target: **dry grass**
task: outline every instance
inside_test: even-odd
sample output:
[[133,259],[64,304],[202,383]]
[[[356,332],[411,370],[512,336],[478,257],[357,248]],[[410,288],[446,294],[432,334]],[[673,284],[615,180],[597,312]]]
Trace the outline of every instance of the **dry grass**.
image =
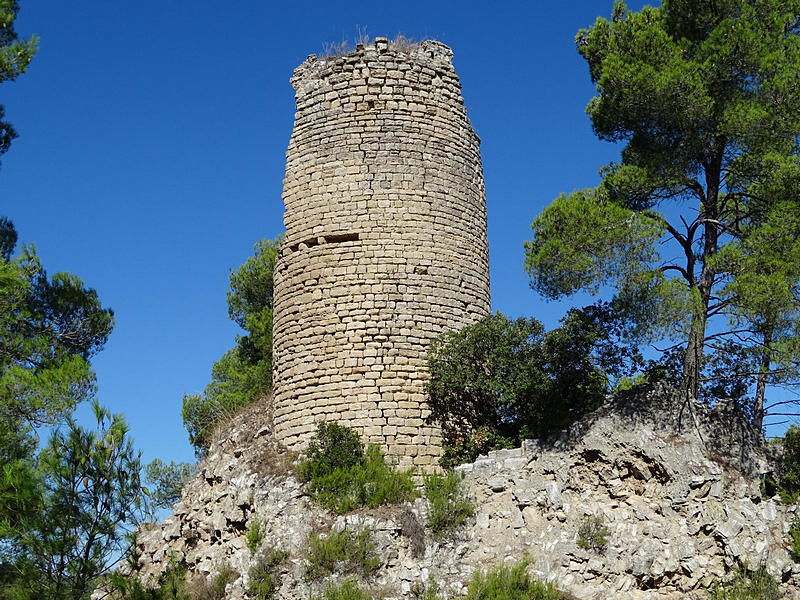
[[[358,46],[368,46],[373,40],[367,33],[366,28],[362,28],[357,26],[354,40],[344,39],[338,42],[329,42],[323,43],[323,49],[320,58],[333,58],[347,55],[352,53],[356,50]],[[398,52],[408,54],[419,46],[421,41],[410,38],[399,32],[394,38],[389,40],[389,49]]]
[[292,465],[298,459],[298,454],[287,449],[275,439],[272,424],[273,407],[272,396],[267,395],[249,404],[243,406],[221,420],[216,426],[211,436],[211,442],[208,455],[221,451],[239,458],[248,464],[253,471],[262,475],[274,477],[289,475],[292,471]]
[[321,58],[331,58],[350,54],[354,49],[349,40],[342,40],[338,42],[323,42],[323,49],[321,54]]
[[389,48],[396,51],[408,54],[409,53],[420,45],[420,41],[406,36],[399,32],[396,37],[389,42]]
[[399,512],[398,521],[401,528],[401,534],[409,540],[413,557],[420,558],[424,555],[426,547],[425,534],[424,527],[415,514],[409,508],[405,507]]
[[206,576],[199,574],[188,579],[186,586],[186,595],[193,600],[225,600],[225,596],[226,586],[239,578],[240,574],[226,564],[219,567],[217,573],[213,576],[206,577]]

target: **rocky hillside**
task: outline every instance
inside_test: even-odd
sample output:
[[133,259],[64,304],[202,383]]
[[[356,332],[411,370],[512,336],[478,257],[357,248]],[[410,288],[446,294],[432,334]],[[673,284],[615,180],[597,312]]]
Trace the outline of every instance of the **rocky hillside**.
[[[266,405],[253,406],[223,430],[169,518],[139,535],[141,577],[150,582],[165,568],[169,556],[186,565],[193,576],[212,576],[227,564],[236,573],[226,591],[226,598],[246,598],[249,568],[277,548],[289,553],[279,573],[278,598],[307,598],[320,591],[320,584],[305,581],[307,543],[310,533],[371,527],[381,565],[364,583],[383,598],[411,598],[416,585],[435,577],[445,598],[463,594],[474,570],[528,556],[533,572],[579,599],[702,599],[711,582],[730,575],[738,565],[765,566],[782,584],[786,598],[800,598],[800,575],[787,550],[787,534],[796,509],[761,497],[758,474],[769,469],[763,449],[722,405],[712,412],[697,405],[683,406],[661,390],[639,391],[619,397],[549,443],[528,441],[519,449],[497,451],[459,468],[475,500],[476,513],[451,541],[435,542],[426,527],[428,509],[423,498],[405,505],[337,516],[313,504],[291,473],[292,457],[273,443]],[[581,547],[578,531],[589,517],[607,528],[607,543],[594,549]],[[246,547],[247,528],[258,519],[264,536],[254,554]]]

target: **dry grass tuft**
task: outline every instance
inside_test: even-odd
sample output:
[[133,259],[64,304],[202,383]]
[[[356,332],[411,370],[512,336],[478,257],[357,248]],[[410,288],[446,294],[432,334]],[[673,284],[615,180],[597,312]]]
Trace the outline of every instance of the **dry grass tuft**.
[[254,402],[243,406],[219,422],[213,431],[208,456],[220,451],[232,455],[247,463],[253,471],[262,475],[274,477],[289,475],[292,471],[292,465],[298,459],[298,454],[287,449],[274,438],[272,418],[273,410],[272,395],[267,395]]
[[[347,55],[352,53],[356,50],[358,46],[368,46],[373,40],[367,33],[366,28],[362,28],[357,26],[354,40],[344,39],[338,42],[329,42],[323,43],[323,49],[320,58],[334,58]],[[389,40],[389,49],[398,52],[408,54],[419,46],[421,42],[412,38],[410,38],[399,32],[393,39]]]
[[406,36],[399,32],[396,37],[389,42],[389,48],[396,51],[408,54],[409,53],[420,45],[420,41]]

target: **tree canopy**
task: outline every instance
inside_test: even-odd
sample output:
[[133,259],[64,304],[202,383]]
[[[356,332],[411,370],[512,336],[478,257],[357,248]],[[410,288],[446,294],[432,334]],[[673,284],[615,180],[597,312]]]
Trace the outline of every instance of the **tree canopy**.
[[448,466],[475,459],[479,453],[499,447],[517,445],[526,437],[542,437],[561,430],[600,404],[609,388],[609,376],[620,376],[630,362],[640,360],[636,353],[607,341],[615,336],[615,324],[604,307],[592,306],[582,310],[573,309],[565,317],[559,327],[547,332],[538,320],[521,318],[511,320],[499,312],[459,331],[445,332],[431,343],[428,360],[430,378],[427,388],[430,397],[431,417],[442,425],[445,449],[443,464]]
[[[13,26],[19,11],[19,5],[17,0],[0,0],[0,83],[13,80],[25,71],[36,52],[38,41],[36,36],[20,40]],[[0,104],[0,155],[8,150],[13,139],[17,137],[17,133],[11,124],[5,120],[5,108]]]
[[[95,396],[95,378],[89,359],[103,347],[114,325],[113,312],[101,305],[97,293],[73,274],[59,272],[49,278],[32,246],[22,246],[15,255],[17,233],[9,219],[0,218],[0,598],[88,598],[100,576],[122,557],[129,543],[126,536],[146,513],[140,480],[141,462],[133,446],[124,420],[93,403],[97,425],[94,430],[79,426],[71,416],[76,405]],[[48,444],[39,449],[41,426],[53,426]]]
[[56,429],[49,442],[37,458],[37,482],[28,492],[36,509],[27,511],[17,527],[0,527],[12,564],[13,576],[6,586],[0,586],[0,595],[21,600],[46,598],[56,600],[88,599],[101,577],[124,557],[129,544],[129,537],[145,512],[145,498],[142,493],[140,454],[134,450],[125,422],[120,415],[112,415],[95,402],[93,406],[97,424],[94,430],[81,427],[67,416],[65,429]]
[[[533,239],[526,243],[526,267],[533,287],[548,298],[559,298],[581,290],[597,293],[611,288],[614,308],[627,320],[626,338],[651,343],[670,339],[680,356],[684,396],[699,397],[704,387],[718,385],[721,374],[758,382],[752,407],[755,426],[762,427],[765,384],[796,378],[800,265],[797,236],[800,207],[800,111],[800,0],[664,0],[663,5],[630,12],[624,2],[615,2],[611,19],[599,18],[593,26],[578,33],[576,42],[598,91],[586,109],[598,138],[624,144],[619,162],[602,167],[599,187],[560,196],[533,221]],[[722,362],[728,367],[708,372]]]
[[103,347],[113,327],[113,311],[101,305],[96,291],[87,287],[76,275],[60,272],[49,278],[32,246],[23,246],[17,257],[12,257],[17,235],[11,222],[3,217],[0,221],[0,240],[3,245],[0,263],[0,409],[0,421],[19,423],[23,426],[34,427],[57,422],[78,403],[92,396],[95,390],[93,373],[90,368],[89,358]]
[[227,295],[230,318],[247,333],[237,336],[235,346],[224,354],[221,359],[213,364],[211,375],[212,380],[200,394],[185,394],[183,398],[182,416],[192,444],[200,455],[205,452],[210,442],[210,435],[217,423],[240,407],[252,402],[271,389],[272,373],[273,274],[277,257],[279,240],[260,240],[255,246],[255,254],[250,257],[235,271],[230,272],[230,289]]

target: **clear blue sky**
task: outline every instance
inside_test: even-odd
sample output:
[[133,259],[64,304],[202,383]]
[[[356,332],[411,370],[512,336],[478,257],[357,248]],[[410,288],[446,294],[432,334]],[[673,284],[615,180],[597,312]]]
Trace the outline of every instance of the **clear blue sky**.
[[233,345],[237,327],[227,319],[225,300],[229,269],[244,262],[258,238],[277,236],[282,230],[281,186],[294,109],[289,76],[309,53],[319,53],[325,43],[354,38],[360,26],[369,34],[439,39],[453,48],[469,116],[481,140],[487,193],[493,308],[511,315],[532,315],[553,327],[566,306],[542,301],[529,287],[523,269],[523,244],[534,216],[559,193],[597,184],[597,168],[617,157],[619,149],[595,139],[584,110],[593,92],[587,68],[573,46],[576,31],[611,11],[612,1],[536,2],[280,2],[184,0],[123,2],[22,0],[17,32],[41,36],[40,50],[25,76],[0,88],[7,116],[21,134],[4,158],[0,175],[0,213],[13,219],[23,242],[34,242],[48,271],[70,270],[84,279],[116,313],[117,325],[104,351],[95,360],[102,404],[125,414],[146,459],[192,460],[192,452],[179,416],[182,393],[200,391],[208,383],[211,364]]

